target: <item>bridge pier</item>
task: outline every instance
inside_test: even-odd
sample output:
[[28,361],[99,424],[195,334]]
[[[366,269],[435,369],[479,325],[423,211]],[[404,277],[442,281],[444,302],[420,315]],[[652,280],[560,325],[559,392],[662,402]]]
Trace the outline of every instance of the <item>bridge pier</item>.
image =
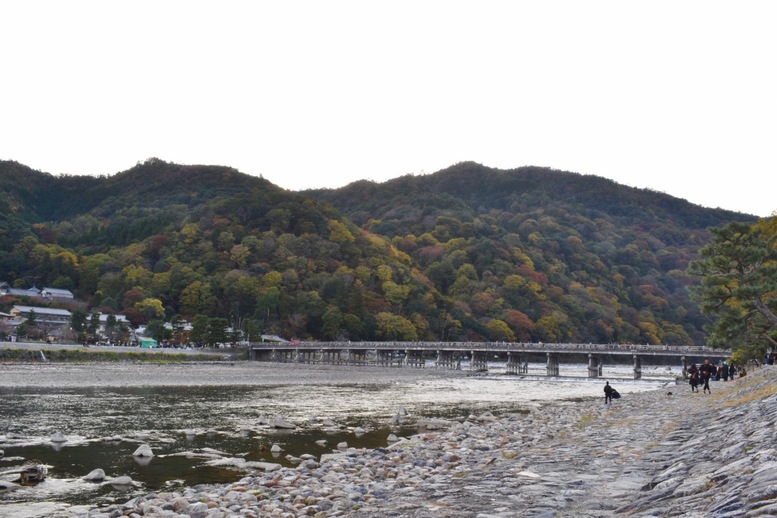
[[337,364],[341,363],[340,358],[340,350],[322,350],[320,353],[320,362],[327,364]]
[[316,350],[297,350],[296,359],[295,361],[299,363],[318,363],[317,359],[317,355],[318,351]]
[[425,368],[425,359],[422,351],[414,351],[406,350],[404,362],[405,366],[417,368]]
[[508,352],[507,354],[506,373],[518,375],[519,374],[528,374],[528,362],[522,360],[521,356]]
[[601,367],[600,358],[592,354],[589,354],[588,371],[588,378],[598,378],[601,374]]
[[261,350],[253,349],[252,352],[252,359],[258,361],[263,361],[270,362],[274,361],[274,350]]
[[362,350],[347,350],[347,365],[363,365],[367,364],[367,355],[366,351]]
[[547,352],[547,361],[546,368],[547,376],[559,376],[559,354]]
[[641,359],[639,356],[635,354],[633,358],[634,358],[634,369],[633,367],[634,375],[634,379],[637,380],[641,379],[642,376]]
[[688,378],[688,368],[687,361],[685,356],[682,356],[681,358],[682,374],[683,380],[687,380]]
[[488,354],[485,352],[475,351],[471,351],[470,370],[474,371],[483,372],[487,372],[488,368],[487,364]]
[[453,370],[459,370],[461,367],[461,362],[459,358],[459,353],[455,351],[448,351],[438,350],[436,353],[436,359],[435,363],[436,367],[442,367],[447,368]]
[[392,367],[401,367],[402,363],[402,359],[395,357],[395,351],[380,350],[376,350],[374,353],[376,360],[377,365],[381,366]]
[[343,363],[342,351],[335,349],[333,350],[321,351],[321,363],[327,363],[331,365],[339,365]]
[[276,362],[285,363],[292,363],[296,361],[296,351],[292,350],[282,350],[274,349],[272,352],[272,361]]

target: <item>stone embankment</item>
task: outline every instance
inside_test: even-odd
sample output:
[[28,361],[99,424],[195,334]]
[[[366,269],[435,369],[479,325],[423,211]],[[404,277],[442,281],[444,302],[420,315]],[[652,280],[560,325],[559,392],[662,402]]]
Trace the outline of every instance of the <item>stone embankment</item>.
[[253,516],[382,517],[748,517],[777,515],[777,367],[765,367],[732,382],[712,382],[712,394],[692,393],[687,385],[626,396],[606,406],[603,399],[572,403],[547,405],[528,414],[472,416],[441,429],[427,431],[377,450],[348,450],[319,459],[305,457],[296,468],[281,468],[257,473],[225,486],[199,486],[176,493],[156,493],[88,513],[88,518],[129,516],[186,517]]

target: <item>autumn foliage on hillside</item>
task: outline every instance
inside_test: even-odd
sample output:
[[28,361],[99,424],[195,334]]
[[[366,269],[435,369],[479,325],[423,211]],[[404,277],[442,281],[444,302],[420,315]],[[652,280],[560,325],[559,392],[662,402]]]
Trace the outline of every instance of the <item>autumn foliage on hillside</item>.
[[431,175],[403,177],[386,183],[359,182],[335,191],[288,192],[266,181],[225,167],[184,166],[151,159],[117,175],[101,177],[55,176],[31,170],[15,162],[0,162],[0,279],[19,287],[46,286],[70,289],[91,308],[124,313],[136,324],[175,319],[220,318],[234,327],[304,339],[399,340],[508,340],[555,342],[703,343],[705,318],[689,296],[687,266],[709,238],[707,228],[731,221],[754,221],[751,216],[699,207],[664,194],[625,187],[601,178],[538,168],[498,171],[467,162]]

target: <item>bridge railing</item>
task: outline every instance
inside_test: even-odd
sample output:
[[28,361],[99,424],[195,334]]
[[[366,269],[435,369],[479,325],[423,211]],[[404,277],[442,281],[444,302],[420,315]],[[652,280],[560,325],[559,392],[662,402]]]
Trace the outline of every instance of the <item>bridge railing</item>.
[[533,350],[539,352],[571,352],[578,351],[582,353],[596,351],[629,352],[661,352],[679,354],[685,353],[706,354],[717,356],[730,355],[731,351],[710,348],[705,346],[689,345],[614,344],[518,342],[388,342],[384,341],[378,342],[373,341],[367,342],[300,342],[281,343],[252,343],[251,347],[256,349],[279,348],[324,349],[362,349],[385,350],[437,350],[441,349],[476,350],[482,349],[486,350],[523,351]]

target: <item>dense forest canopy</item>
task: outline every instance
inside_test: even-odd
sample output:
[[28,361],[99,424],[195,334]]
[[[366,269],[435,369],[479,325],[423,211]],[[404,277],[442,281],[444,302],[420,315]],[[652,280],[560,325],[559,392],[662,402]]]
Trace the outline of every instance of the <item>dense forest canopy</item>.
[[[407,176],[380,184],[364,181],[335,190],[292,192],[226,167],[176,165],[152,158],[112,177],[52,176],[13,162],[0,162],[0,279],[17,287],[42,286],[71,289],[88,309],[126,314],[134,324],[219,317],[234,327],[304,339],[401,340],[508,340],[558,342],[704,343],[707,320],[688,293],[693,279],[685,270],[710,237],[707,229],[733,221],[754,223],[754,216],[706,208],[654,191],[630,188],[602,178],[534,167],[503,171],[465,162],[431,175]],[[15,301],[6,298],[3,310]]]

